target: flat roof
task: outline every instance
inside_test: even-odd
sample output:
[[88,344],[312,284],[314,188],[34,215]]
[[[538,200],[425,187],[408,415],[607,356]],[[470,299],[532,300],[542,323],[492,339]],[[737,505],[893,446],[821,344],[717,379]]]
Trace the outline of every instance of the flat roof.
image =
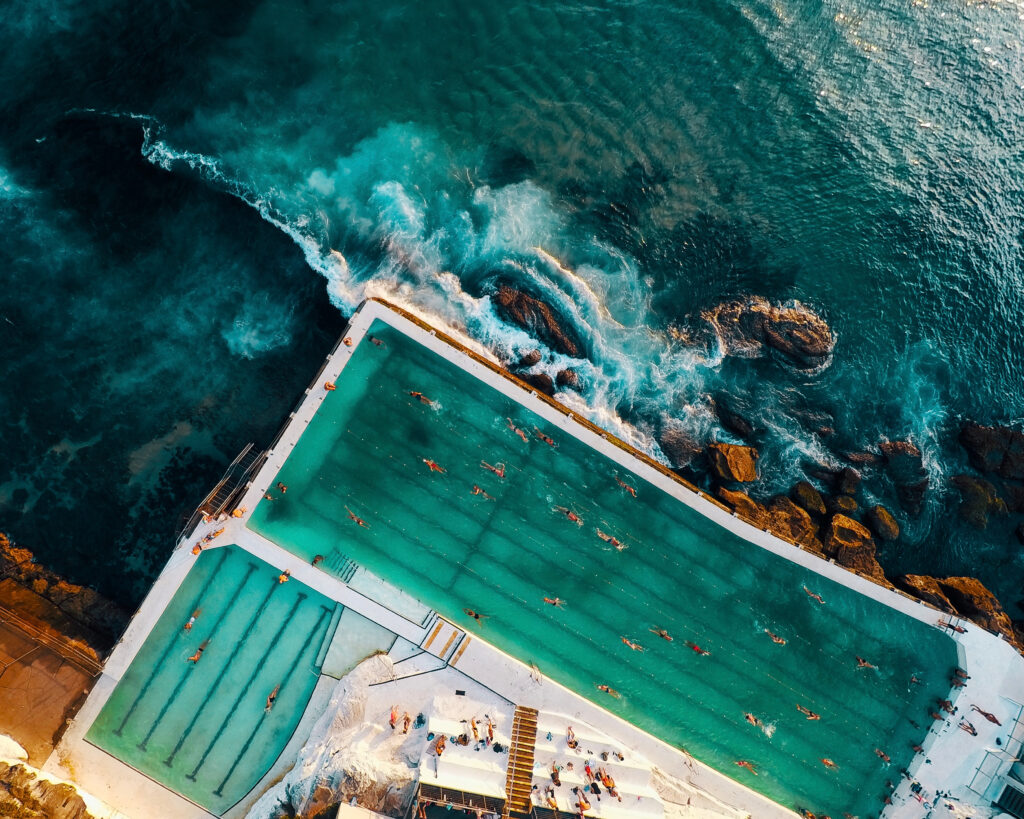
[[[447,618],[601,706],[785,806],[839,814],[877,814],[888,780],[897,778],[925,733],[930,706],[948,695],[950,673],[958,659],[953,639],[917,617],[901,616],[876,595],[826,577],[827,563],[800,551],[783,557],[757,533],[646,463],[586,425],[554,422],[529,392],[427,331],[374,303],[369,329],[328,368],[337,389],[312,388],[316,409],[300,437],[267,463],[288,492],[275,491],[252,510],[247,527],[307,561],[321,553],[332,566],[354,561],[419,598]],[[618,699],[596,689],[598,683],[616,690]],[[809,721],[797,704],[822,718]],[[463,613],[467,608],[485,616],[479,621]],[[734,765],[747,760],[757,773]],[[671,642],[651,631],[665,629]]]

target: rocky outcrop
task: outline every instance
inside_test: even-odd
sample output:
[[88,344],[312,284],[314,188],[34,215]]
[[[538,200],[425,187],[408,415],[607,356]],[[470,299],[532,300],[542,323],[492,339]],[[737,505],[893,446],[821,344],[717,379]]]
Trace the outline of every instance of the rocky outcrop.
[[841,494],[850,495],[855,494],[861,481],[861,473],[852,467],[845,467],[838,473],[835,483],[836,491]]
[[707,451],[712,471],[719,480],[741,482],[750,482],[757,480],[757,461],[759,454],[755,448],[748,446],[723,443],[714,443],[709,446]]
[[576,370],[570,368],[566,368],[558,371],[556,375],[555,382],[558,387],[563,388],[572,389],[578,391],[582,388],[580,378]]
[[584,345],[569,322],[561,317],[546,303],[522,291],[503,285],[491,299],[500,318],[522,328],[557,352],[575,358],[584,357]]
[[921,512],[924,495],[929,485],[929,480],[923,464],[922,454],[916,445],[909,441],[886,441],[879,445],[888,470],[895,484],[898,501],[903,509],[915,516]]
[[720,487],[718,491],[719,498],[739,516],[759,529],[769,528],[770,516],[765,506],[755,501],[743,492]]
[[970,421],[962,427],[958,440],[967,452],[972,465],[980,472],[997,474],[1003,478],[1019,480],[1024,479],[1024,433],[1012,428],[1003,426],[984,426]]
[[851,515],[858,509],[858,505],[855,499],[848,495],[837,495],[829,499],[828,506],[832,512],[847,515]]
[[951,480],[952,485],[958,489],[961,495],[961,501],[959,512],[962,518],[975,527],[983,530],[987,528],[989,514],[996,514],[1003,515],[1007,514],[1007,504],[999,497],[995,486],[988,481],[971,475],[962,474],[954,476]]
[[728,404],[721,398],[712,399],[712,407],[716,416],[724,429],[744,440],[751,440],[755,433],[755,428],[746,418],[732,410]]
[[26,819],[94,819],[84,801],[75,788],[68,784],[51,782],[37,777],[33,771],[23,765],[0,762],[0,816],[19,817]]
[[730,490],[723,487],[718,490],[719,498],[741,517],[759,529],[767,529],[777,536],[791,543],[797,543],[821,554],[823,547],[817,536],[817,527],[807,512],[787,498],[781,497],[774,498],[767,506],[755,501],[741,491]]
[[1004,635],[1019,648],[1010,618],[1005,612],[996,597],[978,579],[971,577],[949,577],[937,581],[945,597],[949,600],[956,612],[989,630]]
[[900,531],[898,523],[890,512],[884,506],[876,505],[866,510],[865,515],[865,521],[875,536],[882,540],[893,541],[899,537]]
[[863,465],[870,465],[880,463],[885,459],[882,456],[872,452],[866,451],[861,451],[857,452],[850,452],[845,455],[846,459],[852,463]]
[[542,355],[540,351],[536,349],[533,349],[524,354],[519,360],[517,366],[524,369],[532,367],[541,361]]
[[896,586],[914,597],[931,604],[944,611],[952,612],[954,608],[935,578],[927,575],[917,575],[909,574],[895,577],[893,581]]
[[814,515],[823,516],[827,513],[825,502],[820,492],[810,483],[806,481],[802,481],[793,486],[791,492],[791,496],[797,504],[809,513]]
[[755,355],[771,349],[779,353],[790,362],[800,368],[815,368],[826,364],[835,344],[834,335],[824,320],[814,311],[798,302],[792,302],[785,306],[775,305],[760,297],[754,297],[748,300],[727,302],[701,315],[713,326],[726,352]]
[[1002,495],[1005,501],[1008,511],[1012,513],[1024,513],[1024,486],[1014,483],[1004,481]]
[[876,546],[869,530],[860,523],[844,515],[838,514],[831,519],[825,539],[825,553],[835,559],[837,563],[867,576],[886,586],[890,585],[876,557]]
[[690,434],[685,430],[679,427],[666,427],[659,434],[657,438],[659,446],[673,467],[680,468],[687,466],[700,454],[701,448]]
[[554,382],[550,375],[542,372],[541,373],[525,374],[520,374],[519,377],[539,392],[552,397],[555,393]]

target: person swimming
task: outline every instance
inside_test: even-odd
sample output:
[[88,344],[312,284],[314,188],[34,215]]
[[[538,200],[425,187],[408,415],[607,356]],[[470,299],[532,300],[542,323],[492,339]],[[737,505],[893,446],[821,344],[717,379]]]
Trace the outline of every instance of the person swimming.
[[755,768],[749,761],[745,760],[739,760],[734,763],[738,766],[746,769],[756,776],[759,775]]
[[506,468],[504,463],[500,463],[496,465],[491,465],[485,461],[481,461],[480,466],[496,474],[499,478],[504,479],[506,472]]
[[622,696],[616,690],[612,688],[605,684],[597,684],[596,687],[598,690],[608,694],[613,697],[619,698]]
[[558,597],[553,598],[543,597],[544,603],[560,608],[564,608],[566,603]]
[[365,528],[369,528],[367,523],[364,520],[357,516],[355,514],[349,507],[345,506],[345,508],[348,514],[348,518],[354,522],[359,526]]
[[710,656],[710,651],[704,649],[690,640],[685,641],[685,645],[698,654],[702,656]]
[[535,433],[538,438],[553,448],[557,448],[558,444],[550,437],[541,431],[538,427],[534,426],[533,428]]
[[602,540],[621,552],[628,548],[628,546],[624,544],[615,537],[602,531],[598,528],[596,531],[597,536]]
[[619,487],[623,489],[630,494],[633,498],[637,498],[637,493],[636,489],[632,486],[626,483],[622,480],[616,475],[613,475],[614,478]]
[[673,638],[664,628],[650,628],[649,631],[654,634],[669,642],[673,642]]
[[370,335],[368,339],[371,343],[378,347],[386,347],[385,343],[380,339],[374,336]]
[[187,661],[197,665],[209,643],[209,640],[204,640],[193,655],[187,658]]
[[487,492],[477,485],[474,484],[470,493],[475,496],[480,496],[487,500],[495,500],[495,498],[487,493]]
[[482,620],[488,616],[477,612],[469,608],[464,608],[463,610],[466,615],[472,618],[478,622],[482,622]]
[[884,752],[880,748],[875,748],[874,753],[882,760],[887,763],[891,761],[890,757]]
[[827,769],[834,770],[838,770],[839,766],[835,762],[829,758],[821,758],[821,762]]
[[200,609],[195,609],[192,614],[188,621],[184,624],[183,629],[185,632],[191,631],[201,611]]
[[583,521],[577,514],[567,507],[555,506],[552,511],[565,515],[567,519],[582,527]]
[[288,491],[288,487],[284,483],[279,481],[276,485],[276,487],[283,495]]
[[419,401],[419,402],[432,408],[436,408],[437,403],[426,396],[421,392],[417,391],[409,391],[408,394]]
[[771,631],[765,627],[764,631],[770,638],[775,644],[781,645],[785,645],[787,641],[775,634]]
[[265,709],[265,713],[269,713],[276,701],[280,688],[280,684],[278,684],[268,696],[266,702]]
[[286,570],[278,576],[278,583],[281,584],[288,582],[290,578],[291,574],[290,570]]
[[447,470],[441,466],[434,460],[424,458],[422,460],[428,467],[431,472],[445,473]]
[[763,721],[751,713],[744,713],[745,720],[752,725],[760,728],[763,727]]
[[798,703],[796,707],[798,711],[805,715],[807,720],[820,720],[820,715],[814,712]]
[[877,669],[877,666],[876,666],[863,658],[859,656],[855,656],[858,668],[871,669]]
[[525,431],[515,425],[511,418],[506,418],[508,429],[521,438],[522,441],[528,443],[528,437]]
[[804,584],[803,589],[808,596],[821,604],[825,604],[825,602],[821,595],[815,592],[813,592]]
[[965,628],[961,626],[939,618],[937,625],[943,628],[947,628],[957,633],[963,634],[967,632]]
[[630,640],[627,637],[623,636],[621,638],[622,643],[630,648],[631,650],[643,652],[645,649],[639,644],[635,642]]

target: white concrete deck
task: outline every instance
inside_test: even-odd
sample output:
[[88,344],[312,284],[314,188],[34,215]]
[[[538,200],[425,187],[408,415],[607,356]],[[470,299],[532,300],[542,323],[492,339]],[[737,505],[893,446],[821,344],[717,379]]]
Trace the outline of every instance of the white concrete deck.
[[[248,512],[225,523],[201,525],[180,542],[107,663],[104,674],[45,768],[73,779],[98,796],[136,819],[192,819],[211,815],[83,741],[83,737],[191,567],[190,543],[222,525],[227,529],[212,545],[235,543],[307,585],[393,631],[411,645],[422,645],[431,630],[413,619],[421,611],[385,583],[373,588],[374,600],[245,528]],[[239,506],[251,511],[267,491],[326,394],[322,382],[336,380],[375,319],[386,322],[613,460],[745,540],[880,602],[899,613],[934,625],[940,616],[935,608],[883,587],[744,522],[707,497],[671,477],[628,448],[466,354],[452,344],[381,303],[371,300],[360,307],[345,330],[353,346],[339,345],[281,433]],[[998,751],[997,736],[1007,749],[1008,734],[1024,700],[1024,659],[999,637],[967,623],[967,634],[957,636],[962,665],[973,677],[956,699],[958,717],[930,730],[910,773],[929,795],[941,789],[978,808],[973,816],[993,815],[984,809],[1001,788],[996,780],[979,783],[973,773],[991,751]],[[716,801],[744,815],[767,819],[796,815],[548,679],[539,678],[525,665],[474,636],[452,652],[458,670],[511,702],[565,715],[609,735],[628,756],[639,753],[662,771],[714,796]],[[880,815],[890,819],[926,816],[927,810],[908,790],[911,783],[894,770],[892,780],[899,783],[892,805]],[[969,711],[972,702],[1003,720],[1002,728]],[[961,716],[967,716],[979,733],[976,738],[955,727]],[[998,765],[1000,777],[1012,762]]]

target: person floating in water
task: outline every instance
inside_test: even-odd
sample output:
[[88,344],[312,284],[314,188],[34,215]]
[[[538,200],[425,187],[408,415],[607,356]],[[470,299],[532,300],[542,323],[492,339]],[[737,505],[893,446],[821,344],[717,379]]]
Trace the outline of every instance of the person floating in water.
[[464,608],[463,610],[466,615],[472,618],[478,622],[482,622],[482,620],[488,616],[477,612],[469,608]]
[[938,619],[937,625],[943,628],[947,628],[957,633],[963,634],[967,631],[964,627],[942,619]]
[[673,638],[664,628],[650,628],[649,631],[654,634],[669,642],[673,642]]
[[422,392],[414,391],[410,391],[408,394],[419,401],[423,404],[431,407],[436,409],[437,403],[426,396]]
[[367,337],[371,343],[378,347],[386,347],[385,343],[380,339],[371,335]]
[[290,570],[286,570],[278,576],[278,583],[281,584],[288,582],[290,578]]
[[525,431],[515,425],[511,418],[506,418],[508,429],[521,438],[522,441],[528,443],[528,437]]
[[275,497],[269,492],[268,492],[263,495],[264,499],[270,501],[274,501]]
[[355,515],[349,507],[345,506],[345,508],[348,514],[348,518],[354,522],[361,527],[365,528],[369,528],[367,523],[362,519]]
[[822,598],[820,594],[813,592],[805,585],[803,589],[808,596],[821,604],[825,603],[824,599]]
[[279,683],[268,696],[266,702],[265,709],[265,713],[269,713],[276,701],[280,687]]
[[475,496],[481,496],[487,500],[495,500],[494,496],[491,496],[478,485],[474,485],[470,493]]
[[613,475],[614,478],[619,487],[623,489],[630,494],[633,498],[637,497],[636,489],[619,478],[618,475]]
[[783,638],[775,634],[766,627],[763,631],[769,636],[773,643],[780,645],[785,645],[787,641]]
[[1001,722],[991,713],[983,710],[975,704],[971,704],[971,710],[981,714],[985,719],[994,724],[1001,726]]
[[185,632],[191,631],[201,611],[200,609],[196,609],[192,614],[188,621],[184,624],[183,629]]
[[491,465],[485,461],[481,461],[480,466],[492,472],[500,478],[504,480],[506,469],[504,462],[496,465]]
[[839,766],[835,762],[829,758],[823,758],[820,760],[827,769],[834,770],[838,770]]
[[538,427],[534,426],[534,431],[537,437],[544,442],[553,448],[557,448],[558,444],[550,437],[541,431]]
[[423,463],[425,463],[428,467],[431,472],[445,473],[447,470],[438,464],[437,462],[430,459],[422,459]]
[[820,720],[820,715],[814,712],[798,703],[796,706],[797,710],[804,714],[807,720]]
[[209,643],[209,640],[204,640],[200,645],[195,653],[186,660],[192,663],[197,665]]
[[553,598],[543,597],[544,603],[560,608],[565,608],[565,601],[557,597]]
[[326,392],[334,392],[337,388],[335,383],[331,381],[326,381],[323,386],[323,387]]
[[582,527],[583,521],[577,514],[567,507],[555,506],[552,511],[565,515],[567,519]]
[[288,487],[284,483],[279,481],[276,485],[276,487],[283,495],[288,491]]
[[599,691],[606,693],[615,698],[620,698],[621,695],[614,689],[605,684],[597,684],[596,687]]
[[856,656],[857,667],[860,669],[876,669],[878,667],[859,656]]
[[915,675],[912,675],[909,681],[910,684],[921,684],[921,680]]
[[891,761],[890,757],[884,752],[880,748],[875,748],[874,753],[882,760],[887,763]]
[[763,727],[763,721],[751,713],[745,713],[744,716],[746,721],[751,724],[759,728]]
[[613,547],[620,552],[628,548],[628,547],[612,535],[606,533],[599,529],[596,529],[596,533],[599,538]]
[[323,554],[318,554],[314,556],[310,564],[315,567],[321,563],[325,559]]
[[643,652],[645,649],[639,644],[635,642],[630,640],[627,637],[623,636],[621,638],[622,643],[630,648],[631,650]]
[[685,641],[685,645],[698,654],[702,656],[710,656],[710,651],[704,649],[690,640]]
[[756,776],[759,774],[754,767],[749,761],[745,760],[739,760],[734,763],[738,766],[746,769]]

